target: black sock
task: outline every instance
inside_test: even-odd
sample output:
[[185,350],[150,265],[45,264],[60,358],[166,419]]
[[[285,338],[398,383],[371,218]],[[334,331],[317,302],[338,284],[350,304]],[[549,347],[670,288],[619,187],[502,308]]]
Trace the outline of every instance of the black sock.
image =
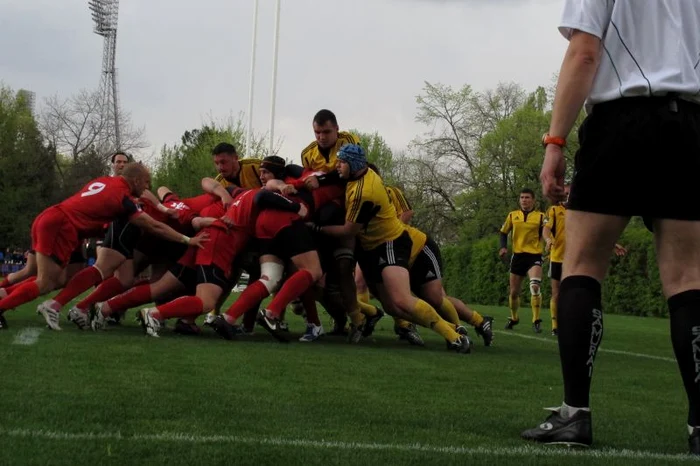
[[589,407],[589,394],[594,360],[603,335],[603,318],[601,302],[601,284],[591,277],[585,276],[570,276],[561,281],[558,308],[558,338],[565,393],[564,402],[571,407],[584,408]]
[[700,290],[689,290],[677,294],[667,299],[670,313],[670,327],[672,344],[687,394],[689,406],[688,425],[693,426],[698,426],[700,422]]

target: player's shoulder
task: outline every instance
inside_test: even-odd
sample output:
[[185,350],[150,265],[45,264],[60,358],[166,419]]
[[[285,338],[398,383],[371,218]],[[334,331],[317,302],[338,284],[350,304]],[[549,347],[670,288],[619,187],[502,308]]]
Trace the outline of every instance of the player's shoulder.
[[338,134],[338,138],[341,142],[340,147],[344,144],[359,144],[359,137],[354,134],[350,132],[344,131],[339,131]]
[[247,158],[239,160],[239,164],[243,167],[248,167],[259,168],[260,165],[262,161],[261,159],[251,158]]
[[303,149],[301,154],[302,158],[307,154],[309,153],[318,147],[318,143],[317,141],[313,141]]

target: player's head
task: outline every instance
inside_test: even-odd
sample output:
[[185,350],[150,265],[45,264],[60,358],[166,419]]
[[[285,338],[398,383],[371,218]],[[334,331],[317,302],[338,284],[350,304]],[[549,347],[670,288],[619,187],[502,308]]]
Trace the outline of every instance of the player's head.
[[282,158],[278,156],[267,156],[262,161],[260,167],[260,180],[263,185],[273,179],[283,180],[285,176],[285,171],[286,161]]
[[240,171],[240,164],[238,160],[238,155],[235,146],[229,143],[222,142],[216,145],[212,151],[212,153],[217,170],[225,179],[229,179],[237,177]]
[[318,146],[323,149],[327,149],[332,147],[336,144],[338,137],[338,132],[339,128],[335,114],[331,110],[323,109],[316,113],[313,120],[313,128]]
[[150,187],[150,173],[146,166],[140,163],[133,163],[133,162],[125,165],[122,171],[121,176],[126,179],[131,189],[132,195],[139,197],[144,191]]
[[535,194],[533,190],[529,188],[524,188],[520,191],[519,198],[519,202],[520,208],[524,211],[529,211],[533,209],[535,200]]
[[125,153],[120,151],[113,154],[111,158],[112,170],[112,175],[116,176],[120,175],[125,165],[131,161],[130,157]]
[[337,153],[338,163],[337,168],[340,178],[345,179],[351,179],[367,169],[368,164],[364,150],[360,145],[354,144],[344,144]]

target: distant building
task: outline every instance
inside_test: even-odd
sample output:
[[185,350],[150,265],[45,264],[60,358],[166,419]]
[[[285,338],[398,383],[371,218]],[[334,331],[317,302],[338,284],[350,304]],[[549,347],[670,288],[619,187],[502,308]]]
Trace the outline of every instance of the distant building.
[[33,115],[35,112],[35,104],[36,96],[35,92],[23,89],[19,89],[17,93],[17,97],[23,97],[25,100],[30,110]]

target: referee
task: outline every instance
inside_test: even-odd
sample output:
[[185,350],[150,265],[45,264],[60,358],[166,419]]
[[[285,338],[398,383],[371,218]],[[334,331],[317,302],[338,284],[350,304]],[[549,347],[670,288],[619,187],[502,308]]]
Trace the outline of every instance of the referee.
[[559,297],[559,346],[564,386],[564,401],[541,425],[523,432],[521,437],[538,442],[590,446],[592,442],[592,422],[589,395],[595,357],[603,335],[601,288],[613,246],[632,216],[641,216],[655,237],[659,272],[669,309],[671,340],[688,400],[689,452],[700,455],[700,209],[697,205],[697,180],[700,166],[700,0],[566,0],[559,30],[569,41],[560,72],[549,131],[543,138],[545,153],[541,176],[544,194],[554,202],[563,201],[565,166],[562,148],[584,103],[588,115],[579,130],[580,153],[576,156],[566,219],[566,246]]

